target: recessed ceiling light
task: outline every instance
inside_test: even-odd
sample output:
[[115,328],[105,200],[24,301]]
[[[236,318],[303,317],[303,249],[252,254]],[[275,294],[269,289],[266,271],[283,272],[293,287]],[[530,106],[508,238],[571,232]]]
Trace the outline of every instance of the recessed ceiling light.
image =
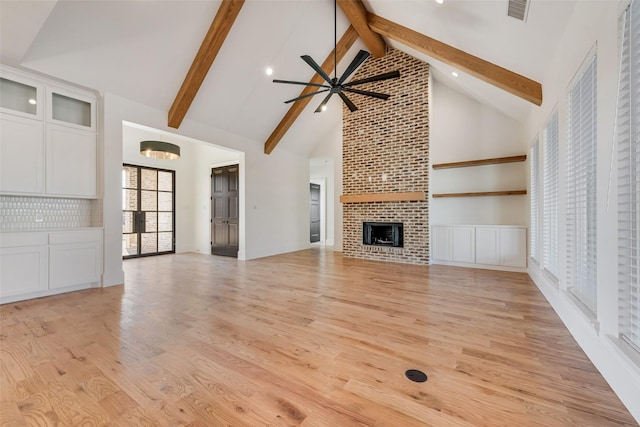
[[328,110],[327,109],[327,105],[323,105],[321,110],[324,111]]
[[435,1],[439,4],[443,4],[444,0],[437,0]]
[[267,67],[265,71],[268,76],[269,76],[273,74],[273,69],[271,67]]
[[451,73],[453,75],[451,76],[458,77],[458,73],[454,71]]
[[34,99],[30,99],[29,98],[28,103],[32,105],[36,105],[37,101]]

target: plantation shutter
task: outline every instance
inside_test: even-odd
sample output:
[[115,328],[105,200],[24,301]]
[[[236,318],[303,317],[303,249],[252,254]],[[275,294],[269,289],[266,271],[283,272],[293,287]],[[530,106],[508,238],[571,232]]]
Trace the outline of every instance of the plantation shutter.
[[596,168],[597,122],[596,71],[597,59],[595,53],[586,63],[581,74],[569,89],[569,118],[567,196],[567,278],[568,290],[589,310],[594,314],[596,313],[597,273],[596,236]]
[[539,183],[539,162],[538,160],[539,144],[537,136],[530,148],[530,178],[531,184],[530,207],[530,257],[537,262],[539,259],[538,245],[539,237]]
[[543,212],[543,229],[544,233],[543,254],[543,266],[546,270],[557,278],[558,260],[558,193],[559,167],[558,114],[556,110],[551,116],[543,131],[544,151],[544,159],[543,168],[544,172],[543,183],[543,195],[544,199]]
[[620,312],[620,336],[640,352],[640,194],[640,6],[634,0],[625,13],[619,87],[617,119],[618,165],[619,270]]

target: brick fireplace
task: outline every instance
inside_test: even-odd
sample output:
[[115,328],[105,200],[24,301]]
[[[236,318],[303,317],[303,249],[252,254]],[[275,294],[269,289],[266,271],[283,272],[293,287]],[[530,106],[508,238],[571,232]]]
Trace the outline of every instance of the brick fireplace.
[[[384,58],[377,59],[370,57],[352,78],[357,79],[399,69],[402,76],[398,79],[373,83],[361,89],[390,94],[390,99],[383,101],[363,96],[348,94],[359,109],[353,113],[343,108],[343,256],[424,265],[429,263],[428,193],[429,101],[429,65],[394,48],[389,48]],[[364,222],[403,224],[403,245],[399,247],[391,245],[364,245],[363,226]],[[408,193],[426,196],[397,201],[366,201],[377,197],[366,197],[373,195],[383,199],[393,199]]]

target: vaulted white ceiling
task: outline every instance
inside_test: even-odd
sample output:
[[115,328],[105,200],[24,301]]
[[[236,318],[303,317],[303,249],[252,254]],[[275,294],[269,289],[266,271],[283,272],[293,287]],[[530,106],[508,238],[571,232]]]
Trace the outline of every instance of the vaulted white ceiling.
[[[61,1],[1,0],[0,5],[0,59],[3,63],[36,71],[104,92],[110,92],[167,112],[219,7],[220,1],[197,0],[193,1]],[[271,83],[272,78],[308,81],[314,73],[299,57],[309,54],[320,64],[331,51],[334,43],[333,2],[329,0],[247,0],[186,116],[251,139],[261,146],[290,107],[282,101],[296,97],[303,87]],[[560,37],[575,5],[575,1],[532,0],[526,23],[506,16],[507,0],[445,0],[443,5],[431,0],[363,0],[367,9],[378,15],[542,83],[547,65],[555,53],[556,40]],[[463,73],[457,79],[451,76],[452,68],[400,44],[386,40],[388,44],[431,63],[435,79],[461,91],[521,121],[534,105]],[[330,103],[330,113],[313,114],[320,100],[313,99],[276,149],[286,149],[307,153],[331,128],[340,124],[341,101],[336,97]],[[338,66],[338,76],[363,45],[359,40]],[[338,7],[337,18],[338,39],[349,24]],[[264,73],[268,66],[275,70],[271,78]]]

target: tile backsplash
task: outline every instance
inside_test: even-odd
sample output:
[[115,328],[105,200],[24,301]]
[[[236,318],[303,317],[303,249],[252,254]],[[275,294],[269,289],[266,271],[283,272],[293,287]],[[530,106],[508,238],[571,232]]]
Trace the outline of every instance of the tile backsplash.
[[58,198],[15,196],[2,196],[0,198],[0,231],[7,231],[41,229],[63,229],[96,226],[92,213],[92,205],[95,201],[84,199]]

